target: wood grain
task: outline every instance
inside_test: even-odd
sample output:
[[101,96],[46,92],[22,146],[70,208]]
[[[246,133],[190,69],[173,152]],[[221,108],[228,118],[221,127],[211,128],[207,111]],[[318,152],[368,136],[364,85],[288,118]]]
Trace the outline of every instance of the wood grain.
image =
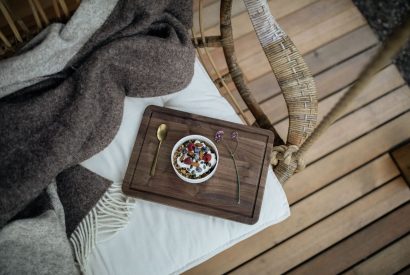
[[[258,234],[247,239],[226,250],[217,256],[198,266],[190,270],[185,274],[197,274],[224,273],[249,260],[253,257],[269,249],[302,231],[312,225],[342,208],[357,199],[399,175],[399,172],[388,154],[384,155],[345,177],[319,192],[312,195],[291,207],[291,217],[280,224],[269,227]],[[346,194],[341,197],[340,194]]]
[[[247,11],[245,11],[242,1],[233,1],[232,14],[235,16],[232,16],[233,36],[236,39],[247,34],[253,35],[253,28],[248,15]],[[277,20],[313,3],[319,0],[302,0],[289,2],[285,0],[271,0],[269,2],[270,10]],[[220,35],[219,24],[216,25],[219,20],[219,3],[215,3],[203,9],[207,19],[203,22],[205,30],[204,33],[207,35]],[[221,64],[226,71],[226,64],[222,49],[220,48],[210,48],[209,50],[218,68]],[[196,35],[199,36],[198,15],[194,13],[194,26],[196,31]],[[206,67],[211,68],[211,65],[206,58],[204,61]],[[210,25],[214,25],[213,27],[209,28]],[[237,13],[241,11],[243,13]],[[255,40],[257,38],[253,36]],[[250,39],[245,39],[246,41]]]
[[[305,177],[296,175],[300,181],[296,188],[289,188],[289,182],[285,187],[286,191],[291,203],[296,200],[293,199],[294,190],[298,191],[303,189],[307,183],[315,183],[318,176],[324,174],[324,181],[330,182],[336,178],[341,174],[338,173],[332,177],[332,172],[337,170],[339,158],[336,156],[340,153],[340,159],[347,160],[351,158],[348,152],[354,152],[363,157],[346,164],[344,171],[349,171],[390,148],[410,136],[405,134],[410,128],[401,128],[400,123],[404,123],[405,118],[397,122],[393,128],[387,127],[382,130],[378,129],[375,136],[367,135],[361,142],[353,143],[352,151],[348,148],[336,151],[334,158],[335,162],[326,160],[322,164],[317,170]],[[208,274],[214,272],[221,273],[226,272],[266,250],[278,243],[298,232],[310,224],[293,219],[297,212],[292,207],[292,215],[289,220],[289,226],[285,226],[288,220],[279,225],[273,226],[225,251],[219,255],[191,270],[189,274]],[[346,112],[351,112],[361,107],[371,101],[404,84],[404,82],[394,65],[390,65],[378,73],[370,84]],[[355,180],[349,177],[345,180],[350,180],[355,183],[357,188],[360,188],[360,182],[372,179],[384,178],[375,171],[383,171],[383,167],[392,167],[396,173],[391,174],[397,177],[398,173],[391,161],[388,163],[382,162],[373,169],[368,170]],[[321,115],[327,112],[346,90],[344,90],[322,101],[319,106],[319,110],[322,110]],[[329,201],[317,200],[317,207],[322,210],[322,215],[331,215],[327,210],[332,198]],[[282,121],[279,126],[275,125],[280,133],[287,130],[286,122]],[[300,206],[303,211],[309,212],[313,205],[303,204],[305,207]],[[330,150],[336,148],[329,144],[326,146],[318,146],[323,150]],[[343,131],[350,131],[354,133],[355,129],[350,126]],[[366,147],[369,142],[374,150],[367,150]],[[307,192],[299,196],[307,196],[312,192]],[[399,131],[399,136],[394,136],[394,131]],[[326,188],[315,194],[316,195],[328,189]],[[337,169],[328,171],[328,167]],[[379,141],[382,147],[377,147]],[[355,176],[357,171],[350,174]],[[352,195],[352,199],[357,198]],[[315,154],[314,149],[311,153]],[[336,208],[329,207],[331,210]],[[308,181],[306,179],[315,179]],[[320,218],[319,214],[316,218]],[[314,217],[311,221],[315,221]]]
[[309,228],[287,241],[279,245],[257,257],[232,272],[232,274],[267,274],[271,273],[280,274],[285,272],[341,240],[392,210],[410,200],[410,191],[403,179],[399,178],[380,188],[358,201]]
[[349,268],[374,253],[398,239],[406,234],[410,231],[410,223],[407,218],[410,217],[410,204],[406,203],[405,205],[396,210],[346,239],[336,245],[296,268],[289,273],[293,275],[300,274],[314,274],[318,269],[322,275],[338,274]]
[[[364,25],[365,21],[359,11],[353,5],[351,8],[315,26],[310,29],[306,29],[305,32],[292,36],[292,34],[288,34],[302,54],[306,54],[321,46],[334,40]],[[251,81],[266,73],[270,72],[270,67],[263,53],[258,52],[258,53],[251,56],[239,62],[241,67],[248,80]]]
[[304,56],[306,62],[311,70],[312,74],[316,75],[330,67],[341,62],[349,59],[359,53],[379,43],[377,38],[369,26],[366,25],[348,33],[337,39],[319,48],[317,48],[312,52]]
[[408,265],[396,273],[394,274],[399,275],[410,275],[410,264]]
[[[203,27],[205,35],[219,35],[219,19],[220,5],[220,1],[207,1],[210,3],[203,3],[203,16],[206,16],[203,20]],[[245,13],[246,11],[243,1],[234,1],[232,8],[232,17],[236,17]],[[200,36],[199,19],[199,15],[197,9],[193,14],[193,26],[195,33],[198,37]],[[199,1],[193,1],[195,7],[199,8]]]
[[[353,3],[349,0],[321,0],[304,7],[289,15],[283,18],[279,18],[277,21],[278,23],[292,40],[299,35],[305,32],[310,29],[313,29],[324,21],[327,21],[353,7],[354,7]],[[235,46],[239,63],[261,52],[261,47],[257,38],[255,32],[250,32],[245,35],[240,37],[235,40]],[[222,57],[219,52],[215,52],[213,55],[217,65],[222,70],[226,70]],[[324,11],[321,13],[317,13],[318,8],[319,9]],[[306,52],[302,51],[302,55]],[[297,48],[301,51],[300,47]],[[314,43],[312,40],[310,43]],[[235,25],[234,28],[236,30]]]
[[410,112],[407,113],[380,127],[352,142],[350,144],[321,159],[313,164],[307,169],[293,176],[284,187],[290,203],[297,201],[312,193],[335,180],[374,158],[388,151],[398,144],[410,138],[410,124],[406,122],[410,121]]
[[[334,41],[327,44],[304,56],[304,58],[310,69],[312,74],[316,75],[325,70],[330,68],[363,51],[377,44],[378,42],[375,36],[368,26],[365,26],[355,31],[349,33]],[[249,87],[256,100],[261,103],[281,93],[281,91],[273,73],[268,73],[250,82],[249,83]],[[241,103],[242,110],[247,111],[247,108],[232,84],[230,87],[237,101]],[[222,94],[226,94],[223,89]]]
[[[262,200],[273,140],[273,134],[269,131],[224,121],[155,106],[149,106],[145,111],[126,174],[123,187],[124,193],[145,199],[169,205],[250,224],[255,223],[258,219]],[[240,197],[242,202],[237,205],[237,185],[235,168],[229,152],[222,144],[217,145],[219,153],[219,163],[215,175],[204,184],[188,184],[177,177],[171,163],[171,152],[175,143],[186,135],[198,134],[212,139],[218,130],[224,130],[227,136],[233,131],[237,131],[239,135],[239,145],[237,150],[236,159],[240,176],[241,188]],[[148,174],[158,143],[156,133],[158,126],[163,123],[167,124],[169,130],[166,139],[162,144],[158,160],[156,173],[153,177]]]
[[[395,65],[390,65],[375,75],[370,83],[348,108],[345,111],[342,115],[342,117],[364,106],[370,102],[405,84]],[[347,87],[341,91],[334,94],[319,102],[319,109],[318,118],[319,122],[324,117],[343,95],[348,89]],[[287,135],[288,121],[286,118],[274,126],[281,137],[286,139]],[[312,150],[307,154],[318,155],[316,151]],[[352,129],[348,126],[348,130]],[[334,151],[336,147],[332,147]],[[324,145],[322,149],[326,148]]]
[[[369,126],[374,122],[370,132],[355,140],[359,136],[355,131],[366,133],[355,125],[355,116],[352,112],[368,107],[372,101],[386,99],[383,95],[396,89],[404,83],[393,64],[378,73],[367,89],[353,104],[345,114],[351,116],[351,123],[346,127],[336,127],[334,131],[334,142],[325,143],[310,152],[313,161],[321,164],[309,167],[285,185],[285,190],[292,205],[292,215],[289,220],[266,229],[256,235],[245,240],[189,271],[188,274],[219,274],[227,272],[269,249],[303,234],[304,230],[326,217],[336,215],[344,207],[354,200],[363,200],[363,195],[370,190],[364,187],[363,193],[352,191],[346,193],[346,198],[336,191],[341,189],[340,181],[352,181],[352,190],[359,190],[364,182],[376,181],[375,188],[382,182],[398,175],[398,171],[386,153],[397,145],[410,137],[410,129],[405,123],[410,120],[409,113],[405,114],[389,122],[382,115],[376,120],[371,119]],[[321,118],[345,92],[347,86],[355,80],[360,69],[371,57],[369,50],[379,42],[353,5],[343,11],[339,8],[339,12],[330,11],[333,17],[319,14],[330,12],[320,8],[319,1],[315,1],[316,9],[310,17],[318,16],[326,19],[316,25],[301,21],[287,29],[285,21],[292,22],[292,16],[299,13],[302,19],[304,12],[309,15],[307,5],[278,21],[297,44],[304,54],[305,59],[321,85],[322,101],[319,106]],[[237,52],[245,51],[246,58],[240,60],[240,64],[248,75],[249,85],[258,102],[269,102],[266,106],[270,113],[268,118],[277,123],[275,126],[282,135],[287,132],[287,111],[281,96],[276,97],[280,92],[263,53],[257,49],[254,36],[241,29],[240,23],[233,28],[240,34],[235,41],[235,45],[242,48]],[[379,169],[393,172],[384,174],[376,173]],[[367,111],[368,116],[374,111],[386,112],[382,106],[380,110]],[[339,139],[336,134],[338,131],[347,135]],[[321,252],[323,248],[318,248],[310,257]],[[292,254],[294,250],[290,249],[285,254]],[[311,199],[315,198],[315,203],[307,203]],[[299,28],[300,33],[291,33]],[[334,190],[335,197],[332,196],[330,190]],[[277,261],[270,259],[266,264]],[[299,245],[292,248],[297,251]],[[275,274],[276,270],[268,271]],[[334,184],[336,189],[330,189]],[[344,198],[339,201],[338,196]]]
[[[336,92],[341,89],[346,87],[355,81],[359,75],[360,71],[364,67],[374,54],[376,51],[375,47],[368,50],[350,59],[315,77],[316,85],[318,89],[318,99],[320,100]],[[279,94],[261,104],[262,108],[274,124],[287,117],[288,115],[286,104],[282,95]],[[249,116],[251,112],[247,111],[245,115]],[[319,108],[319,113],[320,112],[320,105]]]
[[375,255],[371,257],[367,260],[343,274],[393,274],[399,271],[403,268],[410,264],[410,233],[404,237]]
[[[318,141],[305,156],[305,160],[309,163],[319,159],[323,156],[355,139],[390,120],[393,118],[410,109],[410,91],[407,85],[406,85],[382,97],[353,113],[337,121],[320,137]],[[340,129],[345,129],[344,131],[340,131]]]
[[[278,20],[295,12],[309,5],[318,1],[319,0],[302,0],[294,1],[290,2],[286,0],[269,0],[268,2],[272,15]],[[248,14],[245,10],[241,13],[239,13],[232,17],[232,24],[234,27],[234,31],[233,36],[236,40],[241,37],[254,31],[251,23]],[[205,33],[210,34],[219,34],[219,25],[215,25],[210,28],[206,28]],[[213,22],[219,22],[219,10],[214,13],[209,13],[207,18],[211,17]],[[233,1],[233,7],[236,11],[236,6],[242,5],[242,1]],[[205,27],[206,26],[206,22],[204,22]]]

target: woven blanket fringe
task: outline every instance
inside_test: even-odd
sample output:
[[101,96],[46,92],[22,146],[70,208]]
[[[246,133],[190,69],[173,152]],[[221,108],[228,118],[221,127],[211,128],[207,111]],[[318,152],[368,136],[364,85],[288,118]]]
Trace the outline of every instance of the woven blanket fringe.
[[131,212],[135,205],[136,199],[127,196],[123,194],[121,188],[122,182],[114,182],[90,212],[81,222],[74,231],[70,238],[70,242],[73,248],[76,260],[83,274],[88,274],[87,266],[89,256],[96,244],[106,241],[113,237],[118,231],[127,225]]

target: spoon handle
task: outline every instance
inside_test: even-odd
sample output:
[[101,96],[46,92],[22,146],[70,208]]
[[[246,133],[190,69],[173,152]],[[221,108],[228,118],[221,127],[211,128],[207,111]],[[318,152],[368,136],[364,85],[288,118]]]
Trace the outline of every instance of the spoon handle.
[[150,175],[153,176],[155,175],[156,166],[157,162],[160,149],[162,142],[163,141],[160,141],[157,148],[155,155],[155,157],[152,164],[150,172]]

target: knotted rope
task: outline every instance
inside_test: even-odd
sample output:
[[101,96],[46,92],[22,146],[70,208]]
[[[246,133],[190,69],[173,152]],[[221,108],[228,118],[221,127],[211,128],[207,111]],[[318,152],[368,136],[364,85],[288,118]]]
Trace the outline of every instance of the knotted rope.
[[[273,150],[271,159],[271,163],[274,167],[275,166],[280,162],[278,161],[282,161],[287,165],[289,165],[294,157],[295,153],[299,152],[299,147],[295,145],[288,145],[290,146],[283,145],[279,145],[281,146],[277,146],[273,147]],[[296,171],[298,172],[304,169],[305,167],[305,163],[303,158],[296,159],[297,165]]]

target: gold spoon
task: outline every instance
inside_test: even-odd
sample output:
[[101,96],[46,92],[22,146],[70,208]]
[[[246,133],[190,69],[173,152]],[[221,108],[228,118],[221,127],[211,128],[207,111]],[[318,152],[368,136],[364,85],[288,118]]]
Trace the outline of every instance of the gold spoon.
[[165,124],[160,124],[157,130],[157,137],[159,141],[158,146],[156,151],[154,160],[150,171],[150,175],[153,176],[155,175],[155,171],[159,153],[160,148],[162,143],[165,139],[167,135],[167,125]]

